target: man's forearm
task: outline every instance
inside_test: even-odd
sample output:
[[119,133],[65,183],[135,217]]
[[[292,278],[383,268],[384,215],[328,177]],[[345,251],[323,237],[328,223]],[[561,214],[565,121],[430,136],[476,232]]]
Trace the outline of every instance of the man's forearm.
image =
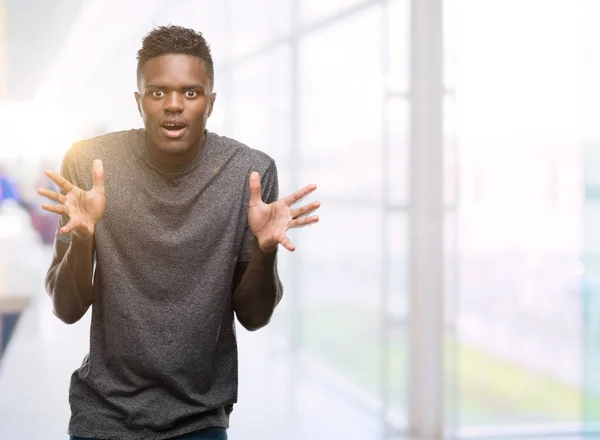
[[46,276],[46,289],[52,299],[55,315],[64,322],[70,324],[79,320],[85,313],[93,301],[93,288],[92,284],[93,268],[93,238],[87,239],[81,239],[73,234],[70,244],[55,241],[53,262]]
[[253,254],[240,283],[234,291],[233,296],[233,305],[238,319],[245,328],[251,331],[256,330],[268,324],[275,308],[282,296],[283,290],[277,271],[276,251],[267,253],[262,251],[255,238],[253,245]]

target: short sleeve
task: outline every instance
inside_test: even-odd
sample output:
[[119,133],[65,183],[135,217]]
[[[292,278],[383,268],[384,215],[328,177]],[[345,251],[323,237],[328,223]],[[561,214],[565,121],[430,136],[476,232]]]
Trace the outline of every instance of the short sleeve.
[[[277,170],[275,162],[271,162],[271,163],[261,178],[261,192],[263,201],[268,204],[278,200],[279,196],[278,177]],[[247,223],[247,216],[246,219],[246,228],[238,261],[243,262],[247,262],[251,260],[252,254],[252,246],[254,237]]]

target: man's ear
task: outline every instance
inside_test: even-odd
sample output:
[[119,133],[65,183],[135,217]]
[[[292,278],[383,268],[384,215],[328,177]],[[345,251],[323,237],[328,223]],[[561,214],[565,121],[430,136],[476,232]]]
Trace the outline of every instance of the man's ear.
[[210,96],[210,104],[208,112],[208,113],[209,118],[212,113],[217,94],[216,93],[212,93]]
[[139,92],[135,92],[134,94],[136,101],[137,106],[140,116],[142,116],[141,105],[141,94],[140,96]]

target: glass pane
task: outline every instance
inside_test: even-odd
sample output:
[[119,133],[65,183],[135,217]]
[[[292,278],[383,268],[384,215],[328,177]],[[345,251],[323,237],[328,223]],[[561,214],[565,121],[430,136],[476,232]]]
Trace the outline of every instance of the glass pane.
[[387,8],[384,12],[384,17],[387,22],[388,36],[387,46],[389,51],[388,55],[389,65],[389,70],[387,73],[387,86],[390,92],[394,92],[407,93],[409,88],[409,80],[410,66],[409,62],[410,24],[410,2],[407,0],[392,0],[387,4]]
[[456,99],[456,94],[447,94],[444,99],[443,115],[444,121],[443,134],[444,132],[444,204],[449,209],[456,209],[457,199],[457,182],[459,170],[458,158],[459,146],[457,136],[458,124],[457,126]]
[[381,363],[381,284],[375,280],[381,280],[382,256],[382,242],[374,232],[373,225],[382,225],[382,209],[367,209],[360,206],[344,206],[328,203],[321,208],[322,222],[309,233],[301,236],[302,247],[298,246],[297,255],[302,258],[302,270],[299,293],[302,299],[303,324],[302,333],[302,347],[341,375],[360,387],[364,393],[373,396],[379,395]]
[[443,41],[445,54],[444,59],[444,85],[447,90],[452,90],[456,88],[457,84],[457,76],[460,60],[460,48],[458,44],[460,35],[460,24],[461,4],[462,0],[446,0],[443,2],[444,26],[444,30]]
[[[579,287],[581,291],[583,328],[582,409],[584,426],[590,429],[597,428],[600,421],[600,371],[598,367],[600,360],[600,285],[600,260],[598,251],[600,243],[600,237],[598,233],[598,222],[600,218],[600,200],[597,191],[586,191],[585,214],[585,237],[586,237],[581,280]],[[595,154],[600,157],[600,149],[597,144],[593,150]],[[600,176],[597,168],[594,174]],[[587,188],[591,189],[592,185],[588,184]]]
[[322,197],[360,198],[371,201],[381,200],[382,176],[382,147],[381,143],[382,121],[382,98],[381,51],[372,49],[381,46],[381,9],[376,7],[364,11],[330,27],[310,35],[300,43],[300,124],[299,136],[303,163],[309,168],[321,186]]
[[[582,96],[579,30],[581,26],[581,4],[567,0],[549,2],[541,0],[513,1],[452,0],[457,9],[445,19],[459,21],[448,25],[457,32],[455,39],[460,63],[452,63],[457,73],[456,110],[458,150],[455,158],[447,153],[447,161],[455,160],[458,172],[457,250],[457,337],[454,344],[458,399],[452,410],[459,430],[466,432],[477,427],[493,430],[501,427],[507,432],[521,433],[534,427],[551,432],[559,424],[578,424],[582,419],[582,328],[580,282],[584,244],[583,168],[580,108]],[[447,100],[447,117],[452,117],[451,102]],[[536,22],[536,32],[531,32],[532,20]],[[538,20],[541,10],[545,19]]]
[[407,331],[409,307],[408,294],[408,218],[406,213],[388,214],[387,225],[387,232],[383,239],[387,244],[386,248],[389,253],[384,262],[384,272],[387,271],[388,283],[383,287],[387,289],[385,307],[386,313],[382,346],[383,352],[384,382],[383,393],[384,401],[389,405],[386,412],[386,417],[390,426],[397,430],[406,427],[407,399],[407,356],[408,348]]
[[444,245],[445,249],[444,272],[444,314],[445,332],[444,361],[445,387],[444,391],[445,403],[445,419],[447,432],[454,432],[457,425],[457,420],[458,413],[457,409],[459,396],[457,388],[458,384],[458,353],[459,341],[457,337],[457,324],[458,312],[457,308],[458,294],[458,272],[459,268],[458,247],[458,215],[456,211],[450,210],[446,214],[444,220]]
[[259,48],[289,31],[291,22],[291,0],[232,0],[227,12],[228,20],[227,27],[230,31],[229,40],[231,55],[235,56],[242,55]]
[[386,389],[383,393],[387,393],[388,397],[389,406],[386,412],[386,419],[388,426],[395,431],[404,430],[407,426],[407,406],[408,384],[408,333],[406,325],[401,325],[390,329],[387,342],[382,348],[388,352],[384,354],[384,362],[386,362],[388,367],[384,370],[387,374]]
[[330,0],[326,1],[316,0],[299,0],[300,6],[300,19],[302,23],[310,24],[316,21],[325,19],[330,16],[336,14],[353,7],[357,4],[361,2],[361,0]]
[[407,206],[409,197],[409,177],[408,173],[409,151],[409,103],[406,99],[400,98],[388,100],[387,126],[389,139],[389,160],[387,161],[389,181],[389,196],[391,204],[397,206]]
[[587,138],[595,140],[600,139],[600,124],[597,123],[600,118],[600,57],[597,56],[600,51],[600,29],[597,24],[600,16],[600,3],[595,0],[582,0],[584,4],[583,15],[582,37],[583,47],[583,73],[582,77],[585,94],[582,104],[583,104],[582,116],[584,132]]
[[[231,19],[227,15],[227,8],[223,7],[223,2],[219,0],[205,0],[201,2],[194,0],[177,0],[177,2],[161,2],[160,10],[152,15],[152,22],[139,31],[149,31],[155,25],[165,25],[172,24],[192,28],[202,33],[210,45],[211,51],[215,65],[219,65],[223,61],[227,59],[229,48],[226,43],[228,37],[226,29],[232,24],[227,21]],[[136,45],[140,42],[136,39],[132,39]],[[218,84],[218,76],[215,83]],[[210,10],[210,14],[206,12]]]
[[289,160],[291,116],[291,103],[290,68],[289,47],[282,45],[264,55],[252,59],[239,65],[233,72],[231,88],[225,88],[224,94],[231,90],[230,96],[224,96],[225,114],[231,114],[232,137],[272,156],[278,164],[288,164]]
[[583,89],[585,93],[583,101],[584,137],[584,181],[585,187],[583,263],[580,287],[582,300],[583,336],[583,368],[582,389],[583,393],[582,408],[584,425],[586,429],[599,431],[600,425],[600,332],[600,261],[600,187],[600,126],[597,121],[600,114],[600,59],[597,55],[600,48],[600,29],[597,25],[597,19],[600,15],[600,3],[592,0],[584,0],[583,28],[584,56]]
[[399,321],[408,319],[408,254],[409,250],[408,243],[408,220],[407,213],[393,213],[388,215],[387,222],[387,233],[383,238],[386,243],[386,252],[390,252],[386,264],[388,280],[388,292],[384,292],[388,300],[386,304],[386,308],[388,319]]

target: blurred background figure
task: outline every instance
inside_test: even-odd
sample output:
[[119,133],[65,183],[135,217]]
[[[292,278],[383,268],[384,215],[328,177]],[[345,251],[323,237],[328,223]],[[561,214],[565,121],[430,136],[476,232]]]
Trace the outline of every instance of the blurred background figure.
[[252,334],[240,329],[240,403],[233,412],[230,438],[303,440],[317,438],[373,440],[463,438],[600,439],[600,71],[600,2],[593,0],[151,0],[142,3],[131,0],[0,0],[0,162],[19,203],[0,203],[0,335],[5,347],[0,364],[0,438],[66,439],[68,378],[87,352],[89,319],[67,327],[54,317],[44,290],[44,273],[50,263],[55,220],[41,211],[35,188],[52,184],[43,177],[43,168],[59,169],[63,154],[76,140],[143,125],[134,102],[136,53],[143,36],[156,25],[173,23],[201,30],[212,47],[218,98],[207,128],[267,152],[277,161],[282,195],[309,181],[320,184],[315,197],[323,202],[320,225],[289,237],[299,247],[292,259],[281,254],[280,272],[286,293],[268,328]]
[[[41,208],[41,204],[46,202],[35,192],[26,203],[27,209],[29,213],[33,227],[39,235],[43,244],[50,245],[54,242],[55,233],[57,228],[58,220],[57,216],[49,213]],[[44,188],[53,191],[57,191],[58,189],[54,182],[46,177],[44,173],[45,169],[60,170],[60,166],[55,163],[57,162],[46,158],[42,160],[36,174],[39,177],[33,183],[33,188]]]
[[0,165],[0,203],[6,201],[11,200],[18,203],[20,200],[17,183],[14,178],[10,176],[2,165]]

